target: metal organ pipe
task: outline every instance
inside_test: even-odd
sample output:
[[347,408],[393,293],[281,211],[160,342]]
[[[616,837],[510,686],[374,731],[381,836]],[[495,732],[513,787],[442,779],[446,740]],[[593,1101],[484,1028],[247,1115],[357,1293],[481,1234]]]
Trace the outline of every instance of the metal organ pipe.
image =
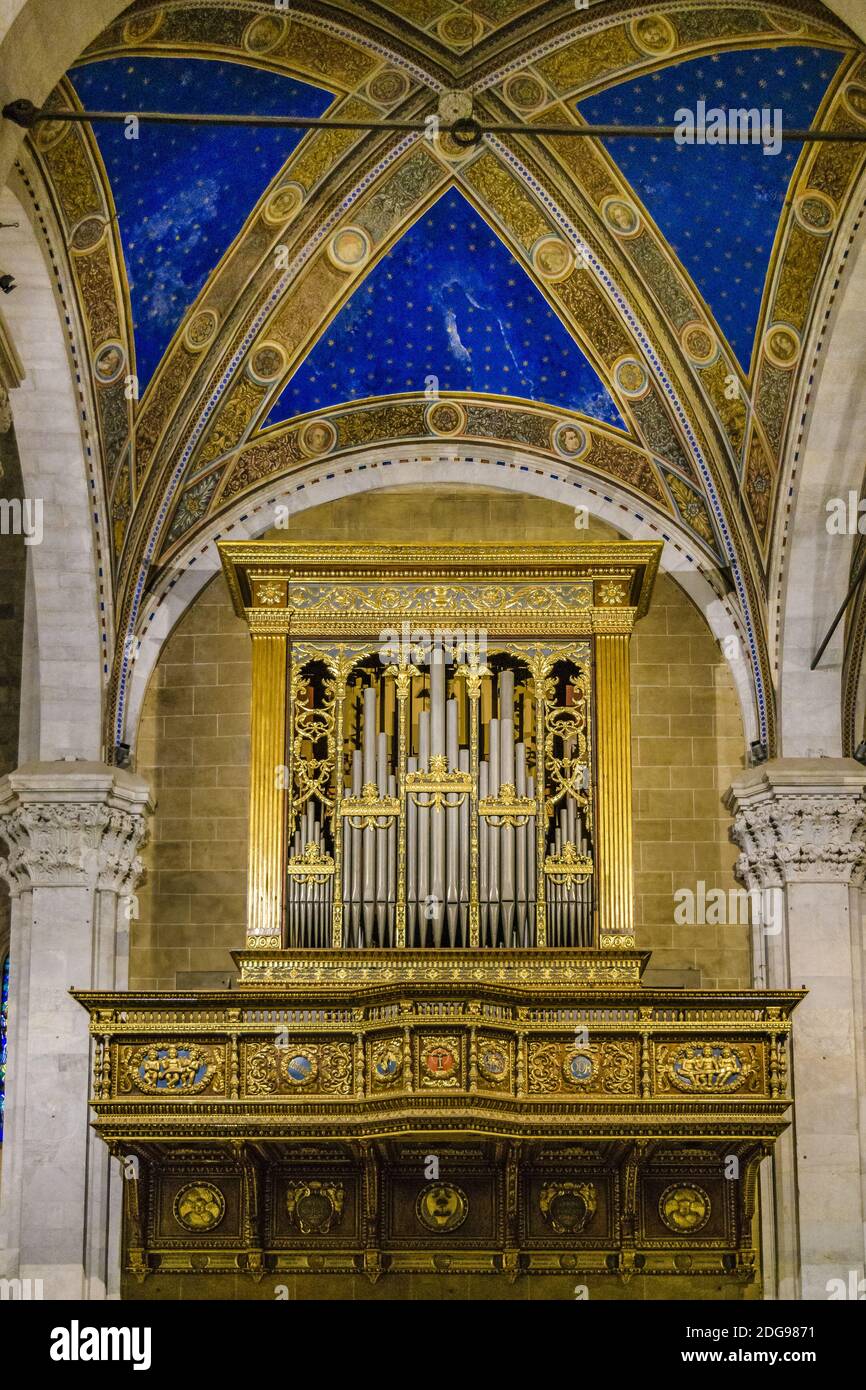
[[[405,895],[406,943],[410,946],[465,946],[469,945],[471,832],[469,795],[455,804],[451,795],[440,810],[418,803],[401,787],[394,693],[386,682],[359,675],[349,691],[356,703],[355,730],[360,747],[352,748],[346,793],[356,798],[372,783],[378,798],[401,799],[405,823]],[[293,878],[289,888],[290,941],[295,945],[329,945],[335,891],[343,894],[344,945],[352,947],[395,946],[399,825],[393,816],[384,828],[356,828],[347,817],[342,822],[342,875],[338,885],[332,875],[319,885],[308,878]],[[537,841],[534,817],[516,825],[491,823],[491,817],[478,816],[479,938],[481,946],[530,947],[536,942]],[[462,681],[453,679],[441,644],[431,651],[429,670],[417,677],[407,704],[406,774],[430,772],[433,758],[444,758],[448,773],[471,771],[468,707]],[[522,688],[515,703],[515,670],[506,668],[488,680],[480,707],[489,714],[480,731],[478,799],[494,799],[508,786],[518,798],[535,798],[536,786],[524,733],[531,729],[528,694]],[[591,884],[558,885],[545,879],[549,946],[590,945],[592,938]],[[546,833],[547,853],[560,855],[568,843],[584,854],[588,849],[587,825],[572,795],[559,801]],[[290,853],[300,855],[309,844],[330,848],[319,806],[309,801],[294,834]],[[561,747],[566,765],[573,754],[570,742]],[[417,708],[421,685],[426,685],[424,709]]]

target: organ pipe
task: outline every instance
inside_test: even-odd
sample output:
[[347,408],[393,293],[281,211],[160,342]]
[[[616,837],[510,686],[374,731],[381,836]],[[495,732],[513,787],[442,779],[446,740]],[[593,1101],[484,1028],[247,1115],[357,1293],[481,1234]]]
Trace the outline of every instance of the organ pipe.
[[[331,946],[336,897],[342,910],[342,944],[349,948],[434,947],[525,947],[539,944],[540,904],[545,900],[546,945],[554,948],[592,945],[592,871],[577,871],[592,860],[590,799],[570,773],[577,755],[574,737],[559,737],[535,694],[534,676],[519,660],[477,676],[475,694],[441,645],[433,646],[427,667],[352,673],[338,702],[341,724],[335,735],[340,835],[335,837],[333,806],[326,796],[310,794],[294,818],[289,845],[288,940],[297,947]],[[547,764],[558,759],[562,776],[554,788]]]

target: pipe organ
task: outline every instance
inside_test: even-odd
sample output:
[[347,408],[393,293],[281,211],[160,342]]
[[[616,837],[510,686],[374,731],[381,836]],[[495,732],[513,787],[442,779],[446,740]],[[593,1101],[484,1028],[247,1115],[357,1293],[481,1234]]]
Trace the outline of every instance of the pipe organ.
[[545,948],[632,944],[630,801],[628,645],[632,624],[646,608],[658,560],[657,544],[519,549],[369,548],[223,544],[222,552],[236,608],[251,626],[254,672],[250,948],[372,949]]
[[119,1157],[138,1160],[125,1191],[125,1269],[139,1298],[153,1273],[193,1281],[193,1296],[219,1297],[223,1277],[248,1276],[272,1297],[269,1276],[305,1275],[315,1297],[340,1280],[441,1272],[644,1279],[644,1298],[655,1279],[727,1279],[753,1287],[758,1264],[755,1212],[758,1167],[788,1123],[790,1018],[801,992],[674,990],[642,984],[648,953],[636,949],[632,872],[629,640],[648,607],[661,546],[650,542],[552,547],[320,546],[240,541],[220,545],[234,606],[250,627],[252,687],[247,935],[236,951],[237,987],[188,995],[79,992],[93,1032],[95,1128]]
[[414,628],[403,649],[385,633],[381,651],[350,657],[302,647],[293,656],[289,676],[287,805],[288,845],[285,939],[291,947],[333,946],[337,921],[345,947],[536,947],[538,902],[546,902],[546,942],[557,947],[593,945],[592,851],[591,672],[589,643],[534,652],[514,644],[484,651],[449,634],[428,641]]

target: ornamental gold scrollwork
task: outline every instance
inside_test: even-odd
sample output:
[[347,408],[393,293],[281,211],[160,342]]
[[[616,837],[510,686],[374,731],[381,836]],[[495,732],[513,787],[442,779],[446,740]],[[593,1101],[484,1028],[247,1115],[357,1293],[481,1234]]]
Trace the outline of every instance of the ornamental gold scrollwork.
[[496,795],[480,799],[478,806],[479,814],[487,820],[493,828],[525,826],[535,815],[535,802],[532,797],[518,795],[514,783],[502,783]]
[[686,1045],[660,1044],[656,1046],[655,1072],[658,1089],[663,1092],[673,1089],[687,1095],[720,1097],[743,1089],[754,1091],[763,1089],[762,1051],[759,1046],[716,1042],[702,1042]]
[[[310,702],[310,687],[307,675],[294,665],[291,680],[292,739],[291,744],[293,783],[291,802],[290,826],[293,830],[302,809],[311,798],[316,797],[324,809],[332,808],[331,778],[334,770],[336,745],[334,723],[337,698],[337,681],[330,675],[321,681],[323,704],[314,707]],[[317,757],[314,750],[324,742],[325,757]]]
[[544,863],[544,872],[555,884],[569,887],[585,883],[594,871],[593,861],[590,855],[580,853],[575,845],[570,841],[566,841],[560,853],[546,856]]
[[575,1046],[557,1042],[531,1040],[529,1044],[527,1073],[529,1093],[549,1093],[566,1090],[613,1095],[635,1095],[637,1087],[637,1069],[635,1045],[630,1041],[606,1040],[600,1044]]
[[557,1234],[572,1235],[581,1233],[591,1221],[597,1209],[597,1195],[595,1185],[590,1182],[563,1181],[546,1183],[539,1193],[539,1207],[544,1220]]
[[374,829],[385,830],[401,815],[400,798],[381,795],[376,783],[370,782],[364,784],[360,795],[344,795],[341,801],[340,814],[347,819],[351,827],[358,830]]
[[316,842],[311,842],[305,845],[301,853],[289,859],[286,870],[289,875],[308,882],[322,884],[335,873],[334,859]]
[[347,1095],[351,1092],[352,1070],[351,1045],[347,1042],[296,1045],[290,1042],[284,1046],[273,1044],[248,1045],[244,1050],[245,1093],[249,1096],[300,1094],[328,1094]]
[[[569,682],[570,702],[563,706],[549,706],[545,713],[545,763],[552,788],[546,802],[548,814],[552,813],[557,803],[566,797],[572,797],[583,812],[588,829],[592,826],[592,808],[589,787],[589,770],[590,750],[588,728],[590,701],[590,675],[588,669],[582,666]],[[562,752],[559,757],[555,757],[555,742],[558,738]]]
[[440,812],[443,808],[454,809],[461,805],[473,788],[473,779],[470,773],[457,770],[449,771],[447,755],[434,753],[429,759],[429,771],[420,770],[408,773],[405,778],[405,786],[409,796],[416,806]]
[[542,585],[515,581],[504,584],[395,584],[384,586],[375,584],[292,584],[290,594],[291,607],[307,614],[323,610],[334,613],[429,612],[512,612],[548,614],[585,611],[592,606],[592,590],[589,582]]
[[215,1095],[225,1089],[223,1048],[207,1047],[185,1041],[175,1043],[161,1042],[135,1047],[120,1047],[118,1093],[127,1094],[134,1089],[146,1095],[193,1096],[209,1087]]

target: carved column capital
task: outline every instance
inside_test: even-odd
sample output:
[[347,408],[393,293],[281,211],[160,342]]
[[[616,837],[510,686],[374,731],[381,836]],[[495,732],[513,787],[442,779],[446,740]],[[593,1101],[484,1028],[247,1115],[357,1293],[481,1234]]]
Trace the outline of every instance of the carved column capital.
[[866,771],[850,759],[788,760],[772,761],[747,771],[734,781],[724,800],[734,815],[730,835],[741,851],[736,867],[737,877],[749,887],[764,888],[798,882],[859,882],[866,869]]
[[0,839],[9,849],[0,859],[0,874],[7,882],[12,896],[32,887],[85,887],[128,894],[141,877],[143,867],[138,853],[147,835],[147,813],[152,810],[147,783],[127,772],[92,762],[63,762],[27,765],[0,780]]

